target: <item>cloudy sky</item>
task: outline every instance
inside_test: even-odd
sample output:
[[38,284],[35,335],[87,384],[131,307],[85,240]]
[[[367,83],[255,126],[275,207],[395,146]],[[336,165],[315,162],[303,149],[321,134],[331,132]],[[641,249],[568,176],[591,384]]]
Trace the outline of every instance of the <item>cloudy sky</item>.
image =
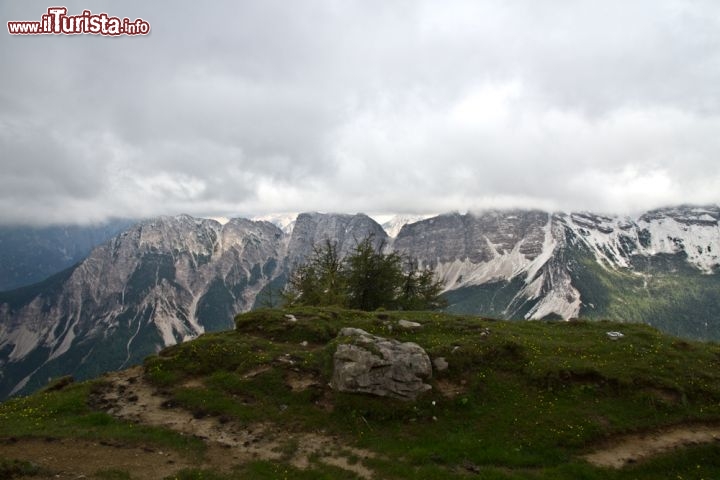
[[185,213],[201,216],[246,216],[311,210],[377,214],[462,211],[492,207],[521,207],[627,213],[677,203],[715,203],[720,201],[720,1],[582,1],[250,0],[214,2],[202,9],[197,1],[64,1],[71,15],[84,10],[150,22],[150,36],[12,36],[4,26],[8,20],[38,20],[52,4],[35,1],[0,2],[3,31],[0,45],[0,223],[88,222],[113,216],[130,217]]

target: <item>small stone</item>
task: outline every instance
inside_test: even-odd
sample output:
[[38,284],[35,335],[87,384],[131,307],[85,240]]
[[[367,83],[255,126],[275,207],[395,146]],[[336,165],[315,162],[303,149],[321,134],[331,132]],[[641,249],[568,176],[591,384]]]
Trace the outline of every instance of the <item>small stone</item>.
[[402,319],[398,321],[398,326],[399,326],[406,329],[418,329],[422,328],[422,324],[418,323],[419,322],[414,322],[403,319]]
[[609,339],[614,341],[624,337],[624,334],[620,333],[622,332],[614,331],[609,331],[611,332],[606,332],[606,334]]
[[286,318],[288,322],[297,322],[297,318],[292,314],[285,314],[285,318]]
[[302,341],[301,344],[301,346],[306,347],[308,346],[308,342],[306,341]]
[[443,357],[438,357],[433,360],[433,364],[435,368],[438,372],[444,371],[448,369],[449,365],[445,358]]

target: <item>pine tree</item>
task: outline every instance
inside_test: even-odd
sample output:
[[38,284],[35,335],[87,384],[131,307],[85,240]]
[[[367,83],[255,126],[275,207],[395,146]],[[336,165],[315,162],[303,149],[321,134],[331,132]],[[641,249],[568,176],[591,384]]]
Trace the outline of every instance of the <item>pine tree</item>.
[[379,245],[376,249],[372,237],[368,237],[360,242],[346,260],[347,268],[347,305],[351,308],[366,310],[373,310],[380,308],[393,309],[397,308],[397,299],[402,279],[401,257],[396,253],[383,254],[381,250],[384,245]]
[[343,305],[345,300],[345,293],[343,263],[338,253],[337,246],[327,239],[323,247],[313,247],[313,253],[306,264],[296,267],[289,279],[285,294],[285,300],[288,304],[321,306],[336,305]]
[[433,270],[428,269],[420,270],[417,260],[411,259],[407,259],[402,281],[402,285],[399,300],[398,298],[399,308],[406,310],[432,310],[442,308],[448,304],[440,295],[443,288],[442,283],[436,280]]
[[363,310],[390,309],[417,310],[436,309],[445,306],[444,300],[440,296],[442,284],[435,280],[433,270],[420,270],[416,261],[407,260],[403,269],[404,258],[396,252],[382,253],[384,244],[376,245],[373,237],[369,236],[358,243],[345,259],[341,259],[336,245],[327,240],[322,247],[315,247],[312,254],[304,265],[296,267],[290,276],[284,296],[288,305],[327,306],[334,305]]

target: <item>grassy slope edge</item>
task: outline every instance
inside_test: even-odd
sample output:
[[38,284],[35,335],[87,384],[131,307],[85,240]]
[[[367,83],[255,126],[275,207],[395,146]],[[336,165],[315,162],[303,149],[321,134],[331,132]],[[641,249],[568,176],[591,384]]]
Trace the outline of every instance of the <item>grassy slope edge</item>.
[[[235,331],[202,335],[199,339],[171,347],[145,360],[145,377],[180,406],[199,416],[216,416],[226,422],[275,424],[290,432],[322,431],[346,445],[378,452],[375,458],[359,460],[380,478],[463,478],[478,472],[485,478],[512,479],[610,478],[720,478],[720,450],[716,445],[695,446],[617,471],[593,467],[581,459],[581,455],[618,434],[647,431],[666,426],[691,423],[720,424],[720,347],[715,344],[680,340],[643,325],[602,322],[510,322],[426,312],[366,312],[308,308],[288,311],[260,310],[237,316]],[[360,395],[337,393],[328,387],[337,332],[345,326],[359,327],[378,335],[416,342],[428,351],[431,358],[445,357],[450,365],[446,371],[434,373],[431,392],[410,403]],[[93,391],[102,379],[6,402],[0,406],[0,437],[52,437],[116,438],[126,442],[158,444],[203,455],[200,442],[163,429],[122,422],[89,406]],[[178,478],[248,478],[248,469],[230,473],[205,471],[181,472]],[[258,478],[283,478],[281,473],[259,462],[252,466]],[[419,330],[403,330],[396,324],[400,318],[422,323]],[[298,377],[305,380],[308,388],[293,390],[289,383]],[[625,336],[614,342],[605,335],[608,330],[621,330]],[[319,476],[323,471],[320,465],[311,464]]]

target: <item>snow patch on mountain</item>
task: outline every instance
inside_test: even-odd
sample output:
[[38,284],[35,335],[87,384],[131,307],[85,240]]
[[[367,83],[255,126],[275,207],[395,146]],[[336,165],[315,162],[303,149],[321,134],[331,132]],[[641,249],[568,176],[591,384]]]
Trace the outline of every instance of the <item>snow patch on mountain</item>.
[[541,253],[527,266],[526,270],[527,272],[526,283],[533,282],[536,278],[537,274],[540,270],[554,255],[557,243],[553,234],[553,216],[549,214],[547,223],[544,229],[544,235]]
[[282,230],[285,234],[289,235],[292,233],[298,214],[299,213],[283,213],[279,214],[271,214],[253,217],[252,220],[257,221],[266,221],[271,223],[275,225]]
[[217,222],[221,225],[224,225],[230,221],[230,219],[229,217],[221,216],[215,216],[213,217],[207,217],[208,219],[213,220]]
[[636,255],[647,256],[683,253],[687,256],[688,263],[706,274],[712,274],[720,265],[720,209],[715,207],[691,208],[676,207],[671,209],[660,209],[645,214],[637,218],[600,216],[587,213],[559,214],[558,218],[583,242],[589,247],[601,265],[611,268],[631,268],[632,257]]
[[371,217],[381,225],[389,237],[396,238],[398,234],[404,225],[411,224],[435,216],[435,214],[426,214],[422,215],[412,214],[399,214],[395,215],[375,215]]
[[557,219],[573,232],[574,237],[585,243],[593,253],[597,261],[604,266],[613,268],[620,267],[626,268],[630,266],[629,256],[638,252],[637,248],[638,240],[637,228],[632,220],[626,217],[613,217],[598,216],[586,213],[557,214]]
[[683,250],[687,256],[687,261],[694,266],[705,273],[713,273],[720,263],[720,229],[718,225],[718,221],[709,215],[700,216],[701,223],[692,223],[682,222],[672,218],[657,219],[649,221],[638,221],[639,229],[649,231],[649,244],[640,251],[645,255],[655,255],[661,253],[677,253]]

